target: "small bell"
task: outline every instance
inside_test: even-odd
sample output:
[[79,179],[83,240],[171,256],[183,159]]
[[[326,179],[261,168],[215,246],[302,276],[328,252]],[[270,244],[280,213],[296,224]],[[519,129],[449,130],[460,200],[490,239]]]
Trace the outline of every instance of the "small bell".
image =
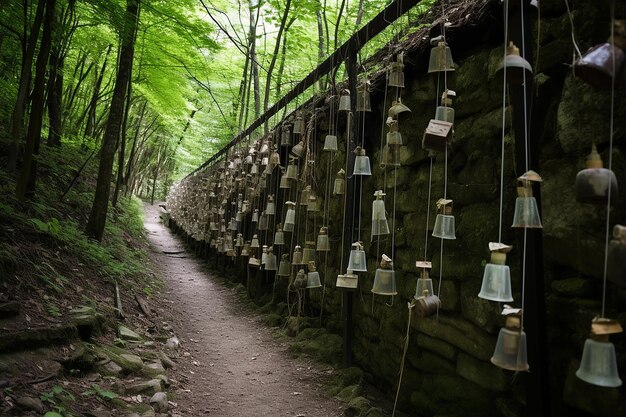
[[346,89],[344,90],[343,90],[341,95],[340,98],[338,111],[350,111],[351,109],[350,91]]
[[266,139],[262,141],[258,154],[264,157],[268,156],[270,152],[269,141]]
[[275,208],[274,197],[273,195],[269,195],[267,200],[265,212],[266,215],[275,215]]
[[260,260],[254,255],[252,255],[249,257],[248,264],[251,267],[257,268],[260,268],[261,264]]
[[259,216],[258,209],[254,209],[254,212],[253,212],[251,221],[254,223],[258,222],[259,218]]
[[328,228],[324,226],[323,225],[320,229],[317,239],[317,243],[316,250],[322,252],[326,252],[330,251],[329,239],[328,234]]
[[608,279],[617,284],[622,286],[626,286],[626,227],[619,225],[615,225],[613,229],[613,238],[609,243],[608,253],[607,274]]
[[454,123],[454,119],[455,113],[454,108],[452,108],[452,99],[456,97],[455,91],[451,90],[447,90],[443,93],[441,101],[441,105],[437,107],[435,117],[436,120],[448,122],[452,124]]
[[500,243],[490,242],[489,247],[491,254],[491,261],[485,267],[480,291],[477,297],[488,300],[499,302],[513,302],[511,286],[510,268],[505,264],[506,260],[506,255],[513,247]]
[[279,188],[282,189],[290,189],[291,187],[289,178],[287,177],[286,170],[282,170],[283,172],[280,179]]
[[387,126],[389,127],[389,131],[386,135],[386,144],[389,146],[402,146],[402,138],[400,133],[398,130],[398,121],[393,119],[389,117],[386,122]]
[[331,152],[335,152],[338,150],[337,137],[336,135],[326,135],[324,143],[323,151]]
[[618,387],[622,385],[622,381],[619,377],[615,349],[614,345],[609,340],[610,334],[616,334],[624,332],[621,326],[617,321],[604,318],[595,318],[592,322],[590,338],[586,339],[584,346],[583,354],[580,366],[575,375],[580,379],[591,384],[604,387]]
[[432,39],[430,42],[433,47],[431,50],[430,55],[428,73],[454,71],[454,64],[449,46],[448,47],[443,36],[439,36]]
[[427,317],[432,315],[436,313],[441,306],[441,301],[438,296],[431,293],[428,289],[424,289],[421,296],[415,299],[415,304],[414,308],[417,316],[420,317]]
[[416,267],[422,270],[420,276],[417,281],[416,291],[414,297],[415,300],[424,295],[424,291],[428,291],[428,294],[434,294],[433,288],[433,284],[432,280],[429,276],[429,273],[432,268],[432,263],[428,261],[416,261]]
[[291,274],[291,265],[289,262],[289,254],[286,253],[281,256],[281,260],[279,264],[279,268],[277,274],[275,275],[282,277],[289,277]]
[[283,230],[286,232],[293,232],[295,227],[295,219],[296,215],[295,210],[296,203],[289,201],[285,203],[288,207],[285,218]]
[[370,83],[368,80],[364,80],[357,88],[357,97],[356,108],[357,112],[370,112],[371,110],[370,93],[369,89]]
[[386,216],[386,213],[384,201],[382,198],[386,194],[381,190],[377,190],[373,195],[377,198],[373,201],[372,210],[372,218],[371,237],[383,235],[389,234],[390,232]]
[[491,359],[492,364],[504,369],[514,371],[529,371],[529,366],[527,360],[527,345],[526,334],[521,327],[521,322],[522,310],[511,308],[505,305],[502,314],[506,316],[505,328],[500,329],[494,353]]
[[288,166],[287,165],[287,170],[285,175],[287,179],[293,180],[297,180],[298,174],[298,167],[297,167],[295,158],[290,158],[290,162]]
[[303,265],[303,254],[301,250],[301,246],[297,245],[296,244],[292,257],[292,265]]
[[403,104],[400,98],[397,98],[399,99],[393,101],[392,106],[389,108],[388,113],[388,118],[397,119],[400,114],[408,112],[409,113],[412,111],[407,106]]
[[249,256],[250,252],[250,245],[249,243],[245,243],[241,251],[241,256],[245,256],[245,257]]
[[344,195],[345,191],[345,172],[342,168],[338,172],[334,181],[333,191],[333,195],[337,196],[340,195]]
[[284,234],[282,228],[282,224],[279,223],[276,227],[276,231],[274,236],[274,240],[273,244],[276,245],[284,245],[285,243],[284,238]]
[[400,147],[395,145],[385,145],[383,147],[381,160],[379,165],[384,168],[389,167],[397,167],[401,166],[400,161],[400,153],[399,151]]
[[367,267],[366,256],[363,246],[362,242],[356,242],[352,244],[353,250],[352,248],[349,257],[348,270],[355,272],[367,272]]
[[305,241],[305,247],[303,251],[303,255],[302,262],[304,264],[309,264],[309,262],[315,261],[315,242],[311,241],[307,241],[306,243]]
[[254,234],[250,245],[251,248],[259,248],[260,246],[258,236],[257,234]]
[[314,261],[310,261],[309,263],[308,261],[308,268],[307,281],[306,288],[309,289],[313,288],[317,288],[322,287],[319,273],[316,269],[315,263]]
[[264,212],[263,211],[259,217],[258,228],[259,231],[263,231],[268,230],[269,226],[269,216]]
[[397,56],[395,61],[390,62],[388,69],[388,86],[392,87],[396,87],[405,88],[405,83],[403,69],[404,69],[403,58],[404,52],[400,52]]
[[305,130],[305,126],[303,116],[301,111],[297,111],[296,119],[293,126],[293,133],[301,135],[304,134]]
[[271,247],[269,247],[268,249],[267,247],[266,261],[264,265],[264,269],[268,271],[276,271],[277,269],[277,260],[276,256],[273,252]]
[[294,278],[293,285],[294,289],[299,290],[306,288],[307,282],[307,277],[304,271],[304,269],[300,269],[296,275],[295,280]]
[[275,150],[277,149],[273,149],[272,153],[270,154],[269,163],[271,166],[273,171],[273,168],[280,165],[281,163],[280,154]]
[[303,206],[307,206],[309,201],[309,196],[311,192],[311,187],[312,186],[308,185],[301,191],[300,198],[300,205]]
[[286,124],[282,126],[281,139],[281,146],[290,146],[292,145],[291,136],[291,125],[287,124]]
[[300,140],[291,150],[291,154],[299,158],[303,157],[306,149],[304,140]]
[[519,186],[518,184],[517,190],[518,196],[516,200],[514,218],[512,226],[514,228],[542,228],[542,225],[536,200],[533,196],[532,185],[533,182],[541,182],[542,178],[535,172],[531,170],[518,178]]
[[371,175],[371,171],[369,158],[366,154],[365,149],[361,148],[362,147],[357,146],[354,151],[356,154],[354,164],[353,175],[362,175],[367,176]]
[[617,180],[615,174],[610,170],[603,167],[603,163],[597,151],[595,144],[593,144],[591,152],[587,158],[586,165],[586,169],[579,171],[576,177],[575,185],[576,197],[577,201],[583,203],[606,204],[609,196],[609,187],[612,202],[616,201],[618,189]]
[[358,276],[351,271],[352,270],[347,270],[346,274],[342,274],[338,275],[336,282],[336,287],[345,289],[350,290],[355,290],[358,286]]
[[574,75],[597,89],[608,90],[612,88],[614,77],[616,85],[619,85],[620,78],[623,72],[626,50],[626,20],[614,20],[614,34],[613,39],[609,38],[607,42],[596,46],[590,49],[580,58],[575,63],[573,67]]
[[312,191],[309,196],[308,199],[307,212],[311,213],[315,213],[320,211],[320,200],[316,195],[314,191]]
[[261,265],[264,266],[267,260],[267,253],[268,246],[264,245],[263,245],[262,250],[261,261]]
[[495,74],[498,80],[502,79],[506,67],[506,75],[507,83],[514,85],[522,85],[525,79],[530,80],[532,79],[533,73],[531,65],[527,60],[520,56],[520,52],[513,42],[509,42],[507,49],[507,54],[505,59],[498,67]]
[[452,214],[452,200],[444,199],[442,198],[437,201],[437,207],[440,212],[436,218],[432,236],[444,239],[451,240],[456,239],[455,232],[455,220]]
[[446,150],[447,145],[452,136],[453,128],[453,124],[446,121],[431,119],[424,133],[422,141],[422,146],[425,150],[442,152]]
[[249,173],[253,175],[257,175],[259,172],[259,167],[258,163],[253,163],[255,164],[251,165]]
[[395,272],[393,269],[393,261],[387,255],[383,254],[381,259],[380,266],[376,271],[373,286],[371,290],[373,294],[392,296],[397,295],[395,276]]
[[235,247],[242,247],[244,246],[243,235],[240,233],[236,236]]

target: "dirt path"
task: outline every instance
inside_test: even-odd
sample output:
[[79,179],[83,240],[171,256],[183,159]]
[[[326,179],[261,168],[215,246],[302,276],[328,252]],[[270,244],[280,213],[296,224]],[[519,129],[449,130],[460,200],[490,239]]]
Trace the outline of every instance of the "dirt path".
[[152,256],[166,281],[165,308],[172,316],[174,327],[181,342],[181,354],[172,377],[179,382],[173,401],[178,404],[177,412],[185,416],[198,416],[207,415],[223,417],[237,416],[310,417],[324,417],[341,416],[344,404],[320,393],[319,389],[330,370],[302,359],[294,359],[289,356],[286,343],[273,339],[271,330],[260,324],[254,313],[238,310],[238,302],[233,290],[218,283],[190,253],[170,254],[184,249],[181,241],[159,222],[158,206],[145,205],[145,225],[153,251]]

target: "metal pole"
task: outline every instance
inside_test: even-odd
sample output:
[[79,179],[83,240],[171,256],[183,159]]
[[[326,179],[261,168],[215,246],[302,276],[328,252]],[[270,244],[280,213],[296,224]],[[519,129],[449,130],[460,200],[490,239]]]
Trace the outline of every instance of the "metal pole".
[[[546,314],[545,303],[545,288],[543,272],[543,250],[541,229],[527,229],[527,236],[524,325],[527,336],[528,361],[531,368],[528,378],[526,415],[530,417],[547,417],[551,416],[550,405],[549,369],[547,339],[545,321]],[[528,135],[529,168],[539,172],[539,141],[533,115],[534,80],[529,76],[525,85],[509,87],[513,110],[513,126],[515,138],[515,154],[516,172],[520,174],[526,171],[525,127]],[[522,28],[521,9],[512,10],[510,21],[510,38],[520,49],[520,55],[533,63],[533,55],[532,22],[534,9],[528,0],[524,0],[524,24]],[[541,195],[539,186],[533,186],[533,192],[541,213]],[[523,238],[520,234],[517,247],[523,248]]]

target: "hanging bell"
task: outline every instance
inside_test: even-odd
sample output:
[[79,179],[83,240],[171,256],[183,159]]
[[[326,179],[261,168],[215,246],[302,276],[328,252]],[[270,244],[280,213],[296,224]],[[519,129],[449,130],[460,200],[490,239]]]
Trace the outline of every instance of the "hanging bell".
[[614,345],[609,340],[610,334],[616,334],[624,332],[621,326],[617,321],[604,318],[596,318],[592,320],[591,332],[591,336],[585,341],[581,363],[579,368],[576,372],[576,376],[580,379],[594,385],[604,387],[618,387],[622,385],[622,381],[619,377],[615,349]]
[[441,307],[441,301],[438,296],[431,293],[428,289],[424,289],[419,297],[415,298],[415,303],[414,308],[415,312],[418,317],[427,317],[432,315],[436,313]]
[[250,245],[249,243],[245,243],[241,251],[241,256],[245,256],[245,257],[249,256],[250,252]]
[[263,231],[268,230],[269,226],[269,216],[264,212],[263,211],[259,217],[258,228],[259,231]]
[[401,166],[400,161],[400,157],[399,146],[391,145],[385,145],[382,150],[382,154],[380,164],[380,166],[384,168],[389,167],[397,167]]
[[273,168],[280,165],[281,163],[280,154],[277,150],[273,148],[271,155],[270,153],[269,163],[271,166],[273,171]]
[[250,267],[259,268],[260,268],[261,264],[261,262],[254,254],[249,257],[248,264]]
[[374,194],[375,198],[372,205],[372,215],[371,238],[373,239],[374,236],[386,235],[390,233],[390,232],[386,216],[386,213],[384,201],[382,198],[386,194],[381,190],[377,190]]
[[286,253],[281,256],[281,260],[280,262],[278,271],[276,275],[280,277],[289,277],[291,274],[291,265],[289,262],[289,254]]
[[306,288],[309,289],[313,288],[317,288],[322,287],[319,273],[316,269],[315,263],[314,261],[310,261],[309,263],[308,261],[308,268],[307,281]]
[[456,239],[455,232],[455,220],[452,214],[452,206],[453,200],[443,199],[444,198],[437,200],[437,207],[440,212],[436,218],[432,236],[444,239],[451,240]]
[[365,149],[361,148],[362,147],[357,146],[354,151],[356,155],[355,157],[354,164],[353,175],[362,175],[367,176],[371,175],[371,171],[369,158],[366,154]]
[[340,97],[339,106],[338,110],[341,111],[351,111],[350,91],[346,89],[344,89]]
[[235,247],[242,247],[244,246],[243,235],[240,233],[238,233],[236,239],[235,243]]
[[261,261],[261,265],[264,266],[267,260],[267,256],[268,252],[267,253],[268,246],[264,245],[263,245],[262,250]]
[[254,212],[253,212],[251,221],[254,223],[258,222],[259,218],[258,209],[254,209]]
[[287,210],[283,228],[283,231],[288,232],[293,232],[295,227],[295,219],[296,215],[295,210],[296,203],[289,201],[288,201],[284,204],[286,204],[288,208]]
[[285,175],[287,179],[293,180],[297,180],[298,174],[298,167],[297,167],[295,158],[290,158],[290,162],[288,166],[287,165],[287,170]]
[[501,243],[490,242],[489,247],[491,254],[491,260],[485,267],[480,291],[477,297],[487,300],[499,302],[513,302],[511,286],[511,277],[509,267],[505,264],[506,260],[506,254],[511,251],[512,247]]
[[431,119],[424,133],[422,141],[422,146],[424,150],[444,152],[446,149],[448,142],[452,139],[453,124],[447,121]]
[[311,192],[311,187],[312,186],[308,185],[301,191],[300,198],[300,205],[303,206],[307,206],[309,201],[309,196]]
[[290,146],[292,145],[291,136],[291,125],[287,124],[286,124],[282,126],[281,139],[281,146]]
[[259,174],[259,167],[258,163],[255,163],[251,165],[249,173],[253,175],[255,175]]
[[299,158],[303,157],[306,149],[304,140],[302,138],[291,150],[291,154]]
[[342,288],[348,290],[355,290],[358,286],[358,276],[351,271],[352,270],[347,270],[346,274],[342,274],[338,275],[336,282],[336,288]]
[[297,245],[296,245],[294,249],[294,251],[292,255],[292,265],[303,265],[303,254],[301,250],[301,246]]
[[266,139],[262,141],[260,148],[258,152],[261,156],[265,157],[269,155],[270,151],[269,143],[267,139]]
[[326,135],[324,143],[323,151],[332,152],[336,152],[338,149],[337,135],[332,135],[328,134],[330,135]]
[[305,247],[303,251],[303,255],[302,262],[304,264],[309,264],[309,262],[315,261],[315,242],[311,241],[307,241],[306,243],[305,241]]
[[395,119],[397,120],[399,115],[406,112],[410,113],[412,111],[407,106],[402,103],[401,98],[397,98],[399,99],[393,101],[392,106],[389,108],[388,113],[388,118]]
[[264,264],[264,269],[268,271],[276,271],[277,269],[277,260],[276,256],[273,252],[271,247],[270,246],[267,250],[266,256],[266,260]]
[[443,121],[453,124],[454,120],[455,112],[453,107],[452,109],[452,99],[456,97],[455,91],[451,90],[445,90],[443,94],[442,93],[441,105],[437,107],[435,117],[436,120]]
[[615,225],[613,229],[613,239],[609,242],[607,266],[607,275],[608,279],[617,284],[622,286],[626,286],[626,227],[619,225]]
[[356,242],[352,244],[353,250],[352,248],[349,257],[348,266],[347,270],[355,272],[367,272],[367,267],[366,256],[363,246],[362,242]]
[[371,110],[370,92],[369,89],[370,83],[368,80],[364,80],[357,88],[357,97],[356,108],[357,112],[370,112]]
[[293,127],[293,133],[301,135],[304,134],[305,130],[305,125],[302,113],[301,111],[298,111],[296,117]]
[[326,252],[330,251],[329,239],[328,232],[328,228],[324,226],[323,225],[320,229],[317,239],[317,241],[316,250],[322,252]]
[[342,168],[338,172],[334,181],[333,191],[333,195],[337,196],[340,195],[344,195],[345,191],[345,172]]
[[506,80],[508,84],[515,85],[522,85],[526,79],[531,81],[533,74],[532,67],[527,60],[520,56],[520,50],[515,46],[513,42],[509,42],[507,49],[507,54],[505,59],[497,68],[495,75],[498,80],[501,80],[506,71]]
[[313,191],[309,194],[307,208],[307,212],[311,213],[315,213],[320,211],[320,201],[316,195],[314,191]]
[[424,294],[424,291],[428,291],[429,294],[434,294],[433,288],[433,284],[432,280],[429,276],[430,271],[432,268],[432,263],[428,261],[416,261],[416,267],[422,270],[420,276],[417,281],[416,291],[414,297],[416,300]]
[[607,42],[596,46],[590,49],[580,58],[575,63],[573,67],[574,75],[597,89],[607,90],[611,90],[614,77],[616,86],[618,86],[623,70],[625,60],[626,46],[626,20],[614,20],[614,34],[613,38],[609,38]]
[[376,271],[373,286],[371,290],[373,294],[392,296],[397,295],[395,276],[395,272],[393,269],[393,261],[387,255],[383,254],[381,259],[380,266]]
[[404,52],[400,52],[397,56],[395,61],[390,62],[388,69],[388,86],[392,87],[396,87],[405,88],[405,83],[403,69],[404,69],[403,58]]
[[514,218],[512,227],[517,228],[542,228],[542,225],[536,200],[533,196],[532,185],[533,182],[541,182],[542,178],[535,172],[531,170],[520,177],[518,179],[519,184],[517,188],[518,197],[516,199]]
[[300,269],[297,273],[295,278],[293,282],[293,287],[296,291],[297,290],[305,289],[307,284],[307,277],[304,271],[304,269]]
[[398,121],[393,119],[389,117],[386,122],[386,123],[390,130],[386,135],[386,144],[389,146],[402,146],[402,138],[400,133],[398,130]]
[[432,38],[430,42],[433,47],[431,50],[430,55],[428,73],[446,72],[455,70],[450,48],[447,45],[443,36],[437,36],[439,37]]
[[244,165],[248,166],[254,163],[252,155],[247,155],[243,162]]
[[257,234],[254,234],[251,241],[250,248],[259,248],[260,246],[259,240]]
[[505,327],[500,330],[494,353],[491,359],[492,364],[504,369],[514,371],[529,371],[529,366],[527,360],[527,345],[526,334],[521,327],[521,322],[522,310],[511,308],[505,305],[502,314],[506,316]]
[[265,212],[266,215],[275,215],[275,208],[274,197],[271,193],[270,195],[268,195]]
[[285,243],[284,238],[284,234],[282,228],[282,224],[279,223],[276,227],[276,231],[274,236],[274,240],[273,244],[276,245],[284,245]]
[[281,169],[282,173],[279,185],[280,190],[281,189],[290,189],[291,187],[289,179],[287,176],[286,170]]
[[237,231],[237,222],[235,217],[232,217],[229,224],[229,230],[232,231]]
[[609,188],[612,202],[616,201],[618,189],[616,176],[612,171],[603,167],[603,163],[597,151],[595,144],[593,144],[591,152],[587,158],[586,165],[586,169],[579,171],[576,177],[575,186],[576,196],[576,200],[581,203],[606,204],[609,197]]

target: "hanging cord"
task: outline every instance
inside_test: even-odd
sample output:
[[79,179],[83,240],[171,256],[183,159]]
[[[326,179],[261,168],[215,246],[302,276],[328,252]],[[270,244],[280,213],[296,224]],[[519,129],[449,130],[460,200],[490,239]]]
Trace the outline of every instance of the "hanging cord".
[[[437,296],[441,298],[441,290],[443,278],[443,267],[444,245],[444,240],[442,237],[440,240],[440,254],[439,275],[439,279],[437,292]],[[444,152],[444,201],[447,197],[447,189],[448,153],[447,147],[446,145]],[[436,314],[438,320],[439,314],[440,304],[437,302],[437,310]],[[445,207],[444,212],[445,214]]]
[[396,409],[401,387],[403,377],[403,373],[405,361],[409,346],[410,338],[410,330],[412,314],[412,310],[415,304],[411,303],[407,303],[408,309],[408,316],[407,327],[404,346],[403,353],[401,361],[399,377],[397,390],[394,402],[394,405],[392,413],[392,417],[396,417],[395,416]]
[[[615,1],[611,1],[611,43],[613,47],[611,49],[612,76],[611,81],[611,101],[610,105],[609,142],[609,155],[607,176],[609,176],[608,181],[610,185],[610,175],[612,171],[613,153],[614,118],[615,96],[615,58],[614,35],[614,26],[613,22],[615,17]],[[605,314],[607,281],[608,259],[609,234],[610,224],[611,190],[609,185],[607,195],[606,221],[605,238],[605,249],[604,260],[603,279],[602,302],[602,306],[601,317],[604,318]]]
[[[502,244],[503,213],[504,178],[504,167],[505,145],[506,114],[507,92],[507,65],[504,66],[502,97],[502,123],[501,146],[500,186],[499,207],[499,223],[498,242]],[[504,26],[504,45],[503,62],[506,62],[508,39],[508,12],[509,0],[504,0],[504,13],[505,17]]]
[[424,260],[428,259],[427,258],[429,230],[430,216],[430,206],[432,186],[433,159],[432,155],[430,155],[429,182],[428,190],[427,207],[427,212],[425,228],[425,233],[424,256]]
[[575,30],[573,17],[568,0],[564,0],[567,10],[567,12],[570,24],[572,41],[574,48],[572,52],[572,66],[577,59],[582,57],[581,52],[577,44],[575,36]]

